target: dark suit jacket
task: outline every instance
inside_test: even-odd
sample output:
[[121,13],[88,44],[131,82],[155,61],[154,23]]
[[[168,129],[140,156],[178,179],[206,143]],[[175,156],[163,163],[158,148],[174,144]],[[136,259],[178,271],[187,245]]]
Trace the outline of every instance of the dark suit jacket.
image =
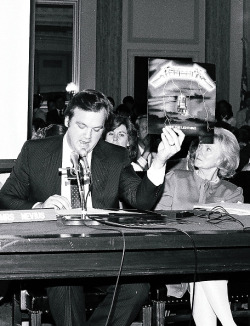
[[[56,194],[61,194],[61,177],[58,173],[62,163],[62,144],[63,136],[56,136],[35,140],[30,140],[25,143],[18,157],[10,177],[7,179],[0,192],[0,209],[30,209],[37,202],[43,202],[50,196]],[[154,205],[161,193],[162,187],[155,187],[146,176],[142,179],[137,176],[130,163],[127,150],[119,146],[100,140],[94,149],[92,155],[91,169],[92,177],[92,199],[93,207],[98,208],[118,208],[119,199],[126,202],[133,207],[140,209],[151,209]]]
[[46,120],[48,124],[64,124],[64,118],[63,116],[59,116],[57,109],[53,109],[55,110],[50,111],[47,113],[47,117]]

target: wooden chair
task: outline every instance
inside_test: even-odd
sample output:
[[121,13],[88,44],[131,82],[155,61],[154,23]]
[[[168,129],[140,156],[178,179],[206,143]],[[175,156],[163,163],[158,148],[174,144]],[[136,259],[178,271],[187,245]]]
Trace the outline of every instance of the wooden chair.
[[[152,292],[156,292],[154,293],[152,298],[158,300],[165,301],[166,316],[165,321],[165,325],[173,325],[181,323],[190,321],[192,318],[191,314],[190,299],[188,292],[180,299],[173,297],[168,297],[166,289],[164,285],[159,288],[155,288]],[[229,297],[231,305],[232,314],[236,321],[241,321],[244,326],[250,326],[250,281],[248,282],[244,280],[240,282],[241,281],[229,281],[228,285],[229,291]],[[242,324],[237,323],[238,325]]]
[[[40,284],[35,281],[35,287],[33,281],[25,283],[21,283],[21,289],[14,294],[13,311],[14,321],[13,326],[18,326],[24,321],[28,321],[30,326],[41,326],[44,321],[49,324],[54,325],[53,319],[50,313],[48,297],[46,292],[45,287],[37,285]],[[98,288],[93,287],[85,287],[86,311],[86,317],[88,318],[93,312],[96,307],[103,299],[106,294],[105,292]]]

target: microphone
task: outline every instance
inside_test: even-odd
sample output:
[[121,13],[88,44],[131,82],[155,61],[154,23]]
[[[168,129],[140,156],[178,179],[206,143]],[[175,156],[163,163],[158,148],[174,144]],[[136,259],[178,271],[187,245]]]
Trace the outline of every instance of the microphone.
[[71,162],[76,175],[77,175],[77,171],[78,173],[80,169],[79,168],[79,164],[78,159],[79,161],[79,156],[76,152],[72,151],[70,157]]
[[70,157],[71,162],[73,166],[73,170],[74,170],[76,176],[77,184],[80,196],[81,208],[84,210],[86,210],[86,206],[84,198],[84,187],[81,181],[80,173],[79,158],[79,154],[75,153],[77,152],[72,151]]
[[87,159],[87,152],[88,151],[84,150],[83,149],[81,157],[83,165],[84,171],[84,175],[85,175],[89,177],[90,177],[90,170]]

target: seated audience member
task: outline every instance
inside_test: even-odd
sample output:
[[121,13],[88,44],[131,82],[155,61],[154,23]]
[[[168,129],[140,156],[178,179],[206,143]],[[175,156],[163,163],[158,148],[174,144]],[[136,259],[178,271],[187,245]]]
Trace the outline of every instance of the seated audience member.
[[47,124],[63,124],[64,122],[65,101],[65,99],[64,95],[57,95],[55,98],[55,109],[49,110],[47,114]]
[[56,124],[52,124],[48,126],[43,128],[38,129],[36,133],[33,134],[32,139],[39,139],[43,138],[48,137],[59,135],[63,135],[66,133],[67,129],[64,125]]
[[34,94],[33,99],[33,108],[32,127],[32,136],[39,128],[43,128],[47,125],[46,122],[46,117],[47,113],[42,109],[41,108],[42,101],[43,99],[41,95],[39,94]]
[[250,180],[250,164],[247,164],[242,170],[237,172],[230,180],[230,182],[231,182],[239,187],[243,188],[244,203],[250,203],[250,186],[249,188]]
[[237,129],[234,133],[236,137],[240,147],[240,149],[242,149],[247,145],[249,144],[250,140],[250,131],[248,129],[250,126],[248,126],[244,125]]
[[[70,186],[65,181],[66,176],[59,174],[58,169],[72,166],[70,158],[74,151],[80,158],[84,156],[89,162],[92,178],[91,202],[86,203],[91,207],[104,209],[119,208],[119,200],[127,203],[134,208],[148,210],[154,206],[162,191],[166,162],[175,152],[180,150],[185,134],[180,130],[173,130],[168,127],[163,128],[161,139],[155,159],[143,179],[137,176],[130,163],[127,150],[120,146],[113,145],[101,139],[105,123],[112,108],[110,103],[105,95],[94,90],[83,90],[72,97],[65,112],[65,119],[64,124],[68,128],[66,134],[37,140],[28,140],[24,145],[18,157],[11,173],[0,191],[0,206],[4,209],[21,209],[44,208],[69,209],[74,207],[70,197]],[[85,303],[83,287],[68,280],[63,280],[47,288],[51,314],[57,326],[86,326]],[[113,326],[129,326],[134,320],[148,296],[149,285],[144,283],[122,283],[118,285],[112,312],[110,316],[109,324]],[[114,285],[107,286],[107,294],[103,301],[95,310],[88,321],[88,326],[102,326],[106,324],[114,294]],[[169,146],[168,137],[173,140],[176,146]]]
[[56,109],[56,105],[55,100],[51,98],[52,99],[48,99],[47,102],[47,110],[48,112],[52,111]]
[[46,127],[47,126],[46,122],[43,119],[37,118],[33,120],[32,127],[32,138],[35,135],[38,130]]
[[123,104],[119,104],[121,105],[118,105],[116,109],[114,111],[115,114],[125,117],[130,118],[131,116],[131,111],[128,107]]
[[236,126],[236,120],[233,116],[233,112],[231,104],[225,100],[221,100],[216,103],[215,114],[216,121],[219,123],[223,121],[224,122],[234,127]]
[[126,106],[127,106],[131,113],[130,116],[132,122],[135,123],[135,121],[138,116],[137,108],[136,103],[133,97],[131,96],[125,96],[122,101],[122,103]]
[[247,163],[246,166],[245,164],[241,170],[242,171],[250,171],[250,163]]
[[155,153],[152,152],[152,139],[151,135],[148,134],[147,123],[147,116],[145,115],[141,115],[136,119],[136,123],[135,124],[137,129],[138,135],[137,157],[136,158],[137,170],[140,171],[140,170],[144,171],[148,169],[151,165]]
[[105,140],[110,143],[127,148],[129,153],[129,157],[131,161],[131,162],[136,158],[137,150],[137,132],[134,126],[130,120],[129,118],[118,115],[110,115],[110,116],[105,126],[105,130],[103,135]]
[[236,115],[236,127],[239,128],[244,125],[250,125],[250,91],[249,91],[247,92],[246,92],[244,100],[244,108],[238,111]]
[[[132,165],[135,171],[137,171],[137,165],[132,161],[136,158],[137,150],[137,131],[132,123],[129,118],[114,114],[109,117],[105,126],[105,130],[103,135],[104,139],[108,142],[128,149],[129,157]],[[119,205],[120,208],[131,208],[130,206],[124,203],[120,202]]]
[[127,106],[130,110],[131,112],[135,104],[135,101],[133,97],[131,96],[125,96],[122,101],[123,104]]
[[249,162],[250,158],[250,132],[249,130],[250,126],[244,126],[246,125],[242,126],[237,130],[236,129],[235,135],[239,144],[240,148],[240,162],[237,171],[241,171]]
[[41,107],[43,101],[43,97],[39,94],[34,94],[33,97],[33,121],[37,119],[40,119],[46,122],[46,118],[47,112],[42,108]]
[[[158,210],[192,210],[194,204],[205,203],[216,203],[217,206],[221,202],[234,202],[243,201],[242,189],[222,179],[231,177],[234,173],[239,163],[239,147],[236,137],[229,131],[222,128],[215,128],[214,140],[214,144],[201,144],[197,147],[194,163],[196,170],[192,171],[178,170],[171,171],[166,174],[163,194],[155,209]],[[195,284],[195,288],[193,312],[194,319],[197,326],[216,326],[218,318],[223,326],[235,326],[232,316],[228,296],[226,280],[215,280],[213,281],[200,281]],[[192,298],[193,288],[193,283],[189,283],[191,299]],[[174,142],[170,139],[169,144],[174,146]],[[186,287],[182,286],[180,290],[184,289],[185,294]],[[169,288],[171,292],[171,285],[168,285]]]
[[110,96],[107,97],[111,104],[114,109],[115,106],[115,100]]

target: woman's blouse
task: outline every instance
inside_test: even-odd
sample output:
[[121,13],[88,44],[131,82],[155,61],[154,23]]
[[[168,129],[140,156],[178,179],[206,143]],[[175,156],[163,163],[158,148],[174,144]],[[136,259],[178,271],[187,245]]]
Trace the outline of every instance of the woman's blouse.
[[208,203],[230,202],[232,203],[243,202],[243,189],[225,180],[220,179],[216,182],[213,182],[200,178],[195,171],[177,170],[173,170],[166,174],[163,195],[154,210],[192,210],[194,205]]
[[[173,170],[166,174],[163,194],[155,209],[158,210],[192,210],[194,205],[198,203],[218,203],[223,201],[226,202],[243,202],[243,192],[242,188],[238,187],[231,183],[225,180],[218,179],[217,182],[213,182],[203,179],[198,176],[196,171],[180,170]],[[182,283],[180,284],[167,284],[167,295],[179,298],[183,297],[188,287],[188,283]]]

